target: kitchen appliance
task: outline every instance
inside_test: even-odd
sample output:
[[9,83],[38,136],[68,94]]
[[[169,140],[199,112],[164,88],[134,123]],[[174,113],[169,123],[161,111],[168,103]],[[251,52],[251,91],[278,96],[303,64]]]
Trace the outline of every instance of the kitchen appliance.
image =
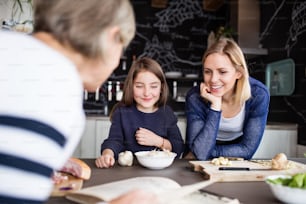
[[83,104],[83,108],[87,116],[88,115],[108,115],[108,105],[106,84],[103,84],[101,87],[97,88],[95,92],[89,92],[86,90],[84,90],[84,97]]
[[286,59],[285,59],[267,64],[266,69],[265,77],[266,79],[266,86],[268,87],[271,96],[287,96],[291,95],[294,91],[295,87],[295,65],[294,61],[290,58]]
[[237,32],[237,41],[243,52],[248,58],[250,58],[261,55],[268,55],[268,50],[261,47],[260,40],[260,2],[253,0],[230,0],[229,2],[231,7],[230,14],[230,26],[233,30]]

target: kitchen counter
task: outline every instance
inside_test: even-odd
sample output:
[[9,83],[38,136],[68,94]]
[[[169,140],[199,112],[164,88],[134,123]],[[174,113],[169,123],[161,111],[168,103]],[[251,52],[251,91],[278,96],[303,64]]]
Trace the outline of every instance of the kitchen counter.
[[[266,129],[279,130],[285,129],[286,130],[297,130],[298,126],[297,124],[293,123],[274,122],[273,122],[267,122],[266,127]],[[105,121],[109,121],[109,116],[107,116],[96,114],[92,114],[85,116],[89,119],[97,119]],[[178,120],[181,121],[185,121],[186,119],[186,117],[184,116],[178,116]]]
[[[90,180],[84,182],[83,188],[101,184],[128,178],[146,176],[160,176],[170,178],[178,182],[179,184],[184,185],[195,183],[203,180],[204,176],[198,172],[194,172],[191,167],[188,160],[180,159],[175,160],[171,166],[162,170],[150,170],[140,166],[136,161],[132,167],[122,167],[116,164],[113,168],[107,169],[99,169],[95,167],[94,159],[83,159],[92,169],[92,176]],[[203,189],[205,191],[216,194],[239,199],[240,203],[248,204],[267,203],[271,204],[279,202],[273,195],[267,184],[261,180],[256,182],[235,182],[215,183]],[[47,202],[47,204],[72,204],[73,202],[67,200],[63,197],[52,197]],[[297,161],[306,164],[306,158],[291,158],[291,160]]]
[[[285,153],[289,157],[297,157],[297,145],[298,129],[297,124],[287,123],[283,123],[269,122],[266,126],[262,141],[257,151],[254,156],[254,158],[271,158],[277,153],[281,152]],[[73,156],[81,158],[97,158],[100,154],[100,145],[108,136],[111,123],[108,116],[98,115],[91,115],[87,116],[86,127],[82,138]],[[184,142],[186,138],[186,126],[187,126],[185,117],[179,116],[177,124],[182,136]]]
[[298,125],[294,123],[290,123],[274,122],[267,122],[266,127],[266,129],[277,130],[297,130],[298,126]]

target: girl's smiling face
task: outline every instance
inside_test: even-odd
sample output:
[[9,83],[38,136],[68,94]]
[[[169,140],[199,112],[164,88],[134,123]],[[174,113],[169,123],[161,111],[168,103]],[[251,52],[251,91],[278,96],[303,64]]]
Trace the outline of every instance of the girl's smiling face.
[[228,97],[232,96],[233,93],[234,95],[234,89],[236,81],[236,80],[240,78],[242,74],[236,70],[236,69],[231,62],[228,56],[224,54],[214,53],[209,55],[208,55],[204,63],[203,75],[205,84],[209,87],[209,92],[214,95],[220,97]]
[[137,109],[143,112],[153,112],[157,109],[156,105],[159,99],[160,99],[161,89],[161,82],[157,76],[152,73],[148,71],[142,71],[138,73],[133,82],[133,94]]

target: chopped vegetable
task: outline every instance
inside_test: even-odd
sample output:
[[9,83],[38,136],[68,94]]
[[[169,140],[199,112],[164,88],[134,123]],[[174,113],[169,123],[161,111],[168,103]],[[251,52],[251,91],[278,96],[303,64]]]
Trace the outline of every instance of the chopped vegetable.
[[232,164],[232,163],[228,158],[224,157],[220,156],[222,157],[215,158],[211,160],[211,163],[217,166],[224,165],[231,166]]
[[303,181],[306,174],[297,174],[292,177],[292,181],[287,185],[291,187],[302,188],[303,186]]
[[274,184],[278,184],[286,186],[289,184],[292,179],[290,178],[278,178],[276,179],[268,179],[269,182]]
[[299,173],[294,175],[290,178],[284,178],[268,179],[267,181],[273,184],[276,184],[290,187],[295,188],[301,188],[306,189],[306,173]]
[[272,159],[272,169],[277,170],[281,170],[288,169],[288,163],[287,156],[283,153],[278,153],[280,154],[276,154]]

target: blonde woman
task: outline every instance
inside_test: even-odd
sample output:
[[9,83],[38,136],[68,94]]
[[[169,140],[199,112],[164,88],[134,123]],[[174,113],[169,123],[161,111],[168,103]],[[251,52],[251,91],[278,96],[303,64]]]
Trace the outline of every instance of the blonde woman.
[[222,38],[209,47],[203,56],[203,76],[204,82],[198,86],[191,89],[187,95],[186,102],[187,128],[187,144],[186,158],[192,156],[199,160],[207,160],[213,158],[222,156],[229,157],[241,157],[245,159],[250,159],[256,151],[262,138],[266,123],[269,105],[269,94],[267,88],[259,81],[249,76],[247,67],[243,53],[237,44],[232,39]]
[[[118,65],[123,48],[127,46],[134,36],[135,32],[135,21],[132,6],[128,0],[92,0],[88,1],[80,0],[69,1],[65,0],[34,0],[35,12],[34,32],[31,36],[22,34],[7,32],[0,32],[0,43],[1,47],[0,56],[0,93],[1,97],[0,110],[0,133],[1,137],[0,150],[0,164],[1,168],[0,181],[0,203],[43,203],[48,199],[53,187],[51,176],[54,170],[61,169],[74,150],[82,134],[85,123],[85,117],[82,107],[84,88],[92,92],[104,82]],[[134,191],[110,202],[110,204],[131,203],[153,203],[157,200],[151,193],[140,191]]]

